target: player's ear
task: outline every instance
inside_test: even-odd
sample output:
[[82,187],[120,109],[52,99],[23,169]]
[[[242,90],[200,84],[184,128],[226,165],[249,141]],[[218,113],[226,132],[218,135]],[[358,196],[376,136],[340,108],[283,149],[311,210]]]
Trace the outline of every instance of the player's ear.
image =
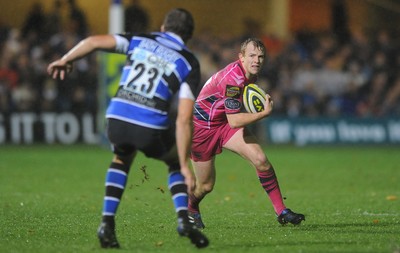
[[240,52],[238,55],[239,58],[242,63],[243,61],[244,55]]

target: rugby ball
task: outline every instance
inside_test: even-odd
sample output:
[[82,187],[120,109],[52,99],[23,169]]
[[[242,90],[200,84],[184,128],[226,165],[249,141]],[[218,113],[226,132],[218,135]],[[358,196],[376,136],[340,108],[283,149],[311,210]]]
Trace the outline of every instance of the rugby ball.
[[250,113],[255,113],[263,111],[265,108],[266,101],[265,97],[266,95],[265,91],[261,89],[258,85],[254,84],[249,84],[244,87],[243,96],[243,104],[246,111]]

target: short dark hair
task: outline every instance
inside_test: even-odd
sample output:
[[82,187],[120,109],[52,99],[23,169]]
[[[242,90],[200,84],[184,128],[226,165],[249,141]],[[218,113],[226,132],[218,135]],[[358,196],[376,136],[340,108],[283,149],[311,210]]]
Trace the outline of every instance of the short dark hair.
[[186,42],[192,37],[194,29],[194,20],[191,13],[188,11],[184,9],[180,8],[170,10],[165,17],[163,24],[165,32],[166,31],[167,31],[175,33],[181,37],[184,42]]
[[266,57],[267,52],[266,48],[261,40],[257,38],[252,37],[247,39],[241,43],[241,47],[240,50],[242,54],[245,54],[245,52],[247,45],[251,43],[253,44],[255,48],[259,49]]

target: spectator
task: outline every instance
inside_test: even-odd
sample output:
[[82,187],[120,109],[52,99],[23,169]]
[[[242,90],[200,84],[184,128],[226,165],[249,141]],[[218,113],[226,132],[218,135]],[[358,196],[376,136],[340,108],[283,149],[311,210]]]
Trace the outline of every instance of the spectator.
[[125,10],[125,23],[124,28],[125,26],[125,31],[130,32],[147,32],[149,27],[149,16],[146,10],[140,5],[140,1],[138,0],[131,0],[130,3]]
[[9,28],[8,26],[4,24],[4,23],[0,18],[0,46],[6,41],[10,30],[10,26]]
[[348,21],[347,10],[345,2],[342,0],[334,0],[332,4],[332,29],[334,33],[337,37],[339,44],[343,45],[348,43],[350,36]]
[[[365,29],[353,27],[345,44],[336,35],[337,31],[313,32],[304,29],[294,34],[284,42],[284,47],[276,51],[276,57],[269,58],[265,68],[261,70],[259,80],[266,84],[265,88],[275,99],[275,115],[295,117],[305,116],[340,115],[364,117],[369,116],[400,116],[399,106],[400,102],[397,94],[398,80],[397,72],[400,67],[400,56],[398,32],[379,27],[368,34]],[[96,111],[97,68],[95,56],[83,59],[76,64],[76,70],[66,83],[49,82],[45,76],[44,69],[45,64],[68,50],[82,38],[82,34],[89,33],[84,12],[76,4],[74,0],[54,0],[52,10],[46,15],[40,2],[35,2],[31,7],[22,26],[18,28],[0,25],[0,103],[2,112],[9,112],[13,110],[12,95],[26,80],[38,90],[37,99],[46,110],[63,111],[72,110],[76,112]],[[229,62],[240,38],[228,33],[214,34],[208,29],[204,29],[192,40],[191,45],[203,67],[201,75],[202,82],[206,81],[216,69]],[[62,2],[68,3],[70,15],[65,24],[60,24]],[[264,42],[265,37],[260,26],[250,32],[259,35]],[[149,28],[148,14],[146,18],[142,18],[143,31]],[[380,98],[373,94],[377,89],[377,81],[382,87]],[[130,6],[140,7],[145,12],[138,1],[132,0]],[[48,34],[42,38],[37,34]],[[22,52],[26,57],[20,56]],[[128,18],[135,15],[127,15]],[[267,45],[267,50],[271,53]]]
[[13,91],[16,87],[18,82],[18,75],[16,71],[11,68],[12,55],[9,54],[8,51],[3,49],[0,55],[0,112],[5,113],[9,113],[11,110],[11,95]]
[[86,16],[83,10],[76,4],[76,0],[67,0],[68,5],[70,10],[69,13],[69,17],[71,24],[73,28],[77,33],[80,38],[87,36],[88,32],[88,26]]
[[399,117],[400,113],[400,75],[398,75],[391,86],[388,90],[383,101],[380,113],[380,115],[395,116]]
[[61,14],[61,10],[62,4],[61,0],[53,0],[53,4],[52,9],[46,18],[45,31],[46,29],[46,38],[50,38],[53,35],[57,33],[62,29]]
[[31,36],[37,39],[41,39],[43,35],[44,30],[43,29],[46,21],[45,20],[45,14],[43,11],[43,5],[39,2],[34,2],[23,24],[22,31],[22,35],[24,38],[31,37]]

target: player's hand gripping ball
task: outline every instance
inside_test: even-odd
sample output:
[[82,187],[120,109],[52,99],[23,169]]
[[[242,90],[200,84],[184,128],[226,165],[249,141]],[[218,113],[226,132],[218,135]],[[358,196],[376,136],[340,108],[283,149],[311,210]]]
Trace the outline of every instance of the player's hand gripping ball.
[[243,103],[246,111],[250,113],[255,113],[260,112],[264,110],[266,105],[266,98],[265,100],[266,95],[265,91],[261,89],[258,85],[254,84],[249,84],[245,86],[243,94]]

